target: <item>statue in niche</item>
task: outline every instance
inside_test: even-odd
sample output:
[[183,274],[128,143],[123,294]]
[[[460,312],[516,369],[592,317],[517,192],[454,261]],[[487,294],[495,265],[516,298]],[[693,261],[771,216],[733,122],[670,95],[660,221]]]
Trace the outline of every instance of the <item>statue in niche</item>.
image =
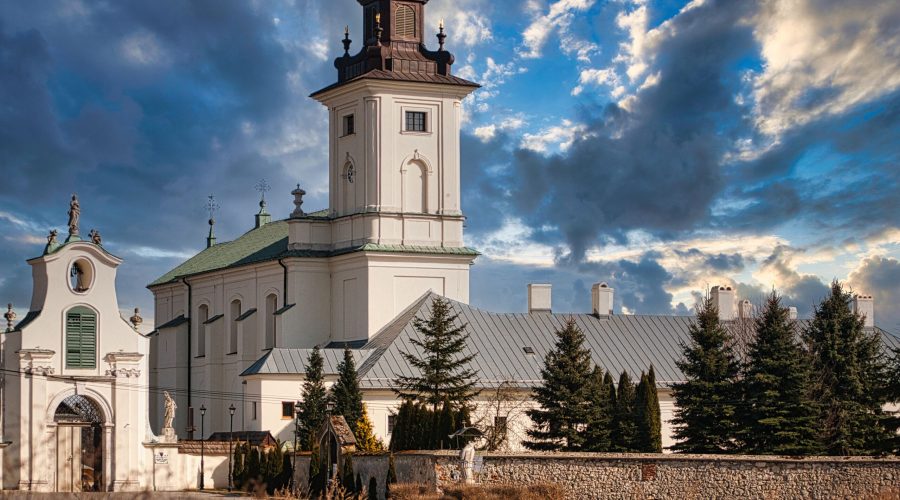
[[68,224],[69,228],[69,235],[79,235],[80,209],[80,204],[76,194],[73,194],[70,204],[70,208],[68,212],[69,220]]
[[163,429],[173,429],[173,424],[175,416],[175,411],[177,407],[175,401],[171,396],[168,391],[164,392],[165,403],[164,424]]
[[77,292],[83,292],[87,291],[87,283],[85,283],[84,272],[79,264],[77,262],[72,265],[71,272],[71,277],[74,278],[73,289]]

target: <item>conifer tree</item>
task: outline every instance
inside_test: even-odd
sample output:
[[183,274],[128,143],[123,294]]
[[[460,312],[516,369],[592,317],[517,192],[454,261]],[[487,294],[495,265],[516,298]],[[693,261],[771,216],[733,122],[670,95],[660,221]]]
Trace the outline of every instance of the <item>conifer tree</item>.
[[346,491],[352,493],[356,493],[355,480],[353,468],[352,454],[348,454],[343,456],[343,459],[340,482]]
[[726,453],[734,450],[736,431],[739,365],[734,356],[731,335],[720,322],[717,309],[710,296],[702,303],[690,328],[691,343],[683,346],[683,359],[677,363],[686,380],[673,385],[673,395],[677,404],[673,421],[675,425],[674,436],[677,442],[671,449],[679,452],[692,453]]
[[885,427],[885,416],[881,406],[886,402],[885,382],[887,378],[881,345],[881,339],[877,331],[867,331],[864,327],[864,319],[851,310],[851,295],[844,291],[840,283],[833,281],[830,295],[816,307],[814,317],[803,333],[804,339],[811,356],[811,368],[813,375],[813,387],[819,410],[818,419],[824,426],[819,439],[826,453],[832,455],[865,455],[882,453],[894,438]]
[[615,395],[610,396],[609,392],[611,389],[604,382],[604,371],[599,367],[594,367],[590,380],[590,390],[589,394],[590,408],[590,413],[586,432],[584,450],[595,452],[608,452],[612,450],[612,444],[611,437]]
[[233,452],[232,481],[237,489],[242,489],[244,484],[245,468],[244,470],[246,452],[243,443],[239,442],[234,448]]
[[[891,403],[896,404],[900,404],[900,345],[897,348],[893,349],[888,368],[888,381],[886,395],[886,400]],[[886,442],[885,451],[896,455],[900,455],[900,412],[896,412],[887,416],[884,420],[885,429],[889,433],[894,437]]]
[[314,444],[316,434],[324,421],[327,401],[328,396],[324,384],[324,362],[320,350],[316,346],[307,358],[306,375],[302,391],[302,398],[300,404],[299,426],[300,430],[299,445],[302,450],[311,450]]
[[449,399],[445,399],[439,412],[433,415],[433,424],[430,449],[450,449],[453,447],[450,441],[450,435],[457,430],[456,421],[456,415],[450,403]]
[[797,340],[795,326],[788,309],[782,305],[781,299],[774,291],[768,298],[762,313],[754,321],[755,335],[749,346],[742,384],[743,390],[743,405],[741,413],[741,426],[738,436],[744,453],[754,454],[801,455],[814,454],[817,449],[817,422],[812,401],[809,396],[809,360]]
[[309,492],[311,498],[317,498],[325,491],[326,465],[322,463],[320,455],[320,448],[316,445],[312,451],[309,468],[308,478],[309,484]]
[[409,450],[411,442],[412,422],[413,415],[412,415],[414,403],[409,399],[405,399],[401,404],[397,412],[389,446],[390,451],[402,451]]
[[260,477],[261,457],[258,448],[252,447],[249,451],[246,465],[245,486],[253,487],[259,481]]
[[367,500],[378,500],[378,483],[376,477],[372,476],[369,481],[367,491]]
[[631,452],[638,451],[636,447],[638,426],[635,417],[636,393],[634,384],[626,370],[620,376],[616,397],[616,404],[613,416],[612,442],[613,450],[620,452]]
[[397,483],[397,478],[393,452],[389,456],[389,464],[385,482],[385,498],[388,499],[392,498],[391,489],[391,485]]
[[564,327],[556,332],[557,340],[555,347],[546,357],[544,367],[541,371],[543,381],[541,385],[534,389],[534,399],[540,407],[526,411],[534,426],[526,432],[531,439],[523,444],[528,448],[538,450],[578,451],[582,449],[585,443],[585,434],[582,430],[589,424],[590,414],[590,383],[592,371],[590,353],[584,346],[584,336],[573,319],[569,319]]
[[635,415],[636,428],[635,451],[646,453],[662,453],[661,438],[661,417],[653,367],[652,365],[648,374],[642,373],[636,392]]
[[398,376],[395,382],[397,395],[405,399],[413,399],[428,404],[434,413],[446,397],[457,409],[469,405],[476,393],[475,388],[477,381],[475,372],[468,366],[476,354],[463,354],[469,337],[465,324],[456,327],[457,315],[453,314],[450,302],[438,296],[432,303],[430,317],[426,320],[415,318],[413,325],[422,338],[414,338],[410,341],[422,350],[422,353],[406,352],[401,353],[405,360],[420,373],[416,376]]
[[362,414],[356,425],[355,437],[357,441],[357,448],[361,451],[371,453],[385,451],[384,443],[374,435],[374,427],[369,417],[365,404],[363,404],[363,409]]
[[345,348],[343,361],[338,365],[338,378],[331,389],[330,398],[334,405],[333,414],[344,416],[352,431],[356,433],[356,426],[363,414],[362,393],[360,389],[358,375],[352,353],[349,348]]

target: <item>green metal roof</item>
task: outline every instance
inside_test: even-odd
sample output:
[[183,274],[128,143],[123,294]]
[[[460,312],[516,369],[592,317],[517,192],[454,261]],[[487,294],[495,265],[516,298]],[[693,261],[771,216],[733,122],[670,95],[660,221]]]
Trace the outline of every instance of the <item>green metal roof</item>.
[[246,233],[235,240],[214,245],[202,251],[153,282],[147,287],[152,287],[174,282],[182,278],[224,269],[234,268],[257,263],[292,257],[305,258],[325,258],[357,252],[405,253],[439,255],[476,256],[481,255],[476,250],[465,247],[437,247],[369,244],[332,251],[312,250],[288,250],[288,222],[283,220],[269,223]]

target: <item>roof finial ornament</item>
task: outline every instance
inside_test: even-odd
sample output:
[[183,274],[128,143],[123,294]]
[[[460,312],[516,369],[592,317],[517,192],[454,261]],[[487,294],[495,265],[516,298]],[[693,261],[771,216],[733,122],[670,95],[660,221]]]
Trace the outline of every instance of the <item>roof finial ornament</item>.
[[143,320],[140,314],[140,309],[136,307],[134,310],[134,314],[129,320],[133,327],[137,331],[140,325],[142,324]]
[[70,207],[68,213],[69,218],[68,222],[69,232],[69,236],[66,241],[80,241],[79,232],[79,226],[81,210],[77,194],[73,194],[70,203]]
[[8,311],[4,315],[5,320],[6,318],[7,323],[7,327],[6,332],[13,332],[14,323],[17,317],[16,313],[14,312],[12,303],[8,303]]
[[376,24],[375,29],[375,40],[378,47],[382,46],[382,39],[383,29],[381,25],[381,14],[379,11],[375,16],[375,20]]
[[100,232],[95,229],[91,229],[89,233],[89,237],[94,244],[100,246],[102,245],[102,237],[100,233]]
[[303,200],[303,196],[307,194],[305,190],[301,189],[300,184],[297,184],[297,188],[290,193],[294,196],[294,202],[295,208],[291,215],[292,219],[293,218],[303,217],[305,214],[302,209]]
[[44,255],[50,254],[55,251],[59,247],[58,234],[58,230],[54,229],[51,229],[47,237],[47,244],[44,250]]
[[265,198],[266,192],[270,191],[271,187],[265,179],[261,179],[256,185],[255,189],[261,194],[261,199],[259,203],[260,210],[255,217],[256,223],[256,228],[259,228],[268,223],[271,222],[271,216],[267,211],[267,204]]
[[447,36],[444,31],[445,27],[444,19],[442,17],[439,24],[439,32],[437,35],[439,42],[439,51],[443,52],[445,43]]
[[345,52],[344,56],[349,58],[350,54],[349,53],[352,42],[349,36],[349,25],[345,26],[343,44]]
[[208,223],[210,227],[209,232],[207,239],[207,248],[213,247],[216,243],[216,238],[214,234],[214,229],[215,221],[214,217],[215,213],[219,210],[220,206],[215,200],[214,195],[209,195],[207,203],[206,208],[209,214],[209,219]]

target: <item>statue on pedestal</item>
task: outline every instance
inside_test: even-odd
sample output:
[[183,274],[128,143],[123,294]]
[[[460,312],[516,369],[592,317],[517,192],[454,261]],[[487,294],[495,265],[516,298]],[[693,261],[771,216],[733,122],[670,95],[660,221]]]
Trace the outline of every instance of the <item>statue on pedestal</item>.
[[165,407],[163,431],[163,439],[168,442],[174,442],[176,439],[175,431],[173,427],[173,424],[175,416],[175,411],[177,407],[175,401],[171,396],[168,391],[164,391]]
[[80,206],[80,204],[78,200],[77,195],[73,194],[70,204],[70,208],[68,212],[69,219],[68,224],[70,236],[79,236]]
[[475,445],[470,440],[460,452],[460,468],[462,475],[461,480],[466,484],[473,484],[475,481],[474,471],[475,459]]

